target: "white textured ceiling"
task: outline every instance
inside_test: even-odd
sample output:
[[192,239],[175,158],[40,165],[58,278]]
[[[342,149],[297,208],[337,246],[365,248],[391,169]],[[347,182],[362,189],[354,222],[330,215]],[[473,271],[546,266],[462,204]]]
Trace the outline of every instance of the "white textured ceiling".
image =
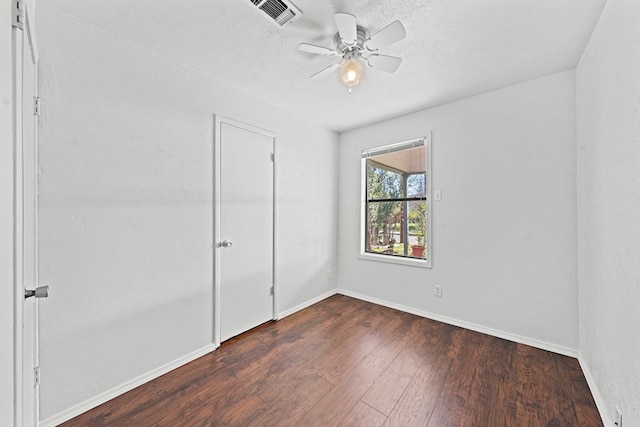
[[[391,2],[382,0],[292,0],[304,15],[297,22],[281,28],[246,0],[42,0],[46,3],[126,39],[241,89],[293,113],[331,129],[340,132],[412,111],[441,104],[575,67],[607,0],[408,0]],[[337,11],[355,14],[359,24],[374,32],[398,18],[407,29],[407,39],[381,50],[385,54],[402,57],[404,61],[396,73],[390,74],[366,68],[364,80],[350,95],[335,73],[321,80],[310,80],[309,76],[336,61],[332,58],[299,52],[296,47],[301,41],[331,47],[336,30],[333,16]]]

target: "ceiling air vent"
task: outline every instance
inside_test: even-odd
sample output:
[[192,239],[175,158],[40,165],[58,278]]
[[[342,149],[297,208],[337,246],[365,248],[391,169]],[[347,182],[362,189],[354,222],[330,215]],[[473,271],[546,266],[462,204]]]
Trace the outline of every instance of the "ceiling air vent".
[[264,12],[275,22],[280,26],[283,26],[293,22],[299,18],[302,14],[298,8],[289,1],[281,0],[250,0],[254,5]]

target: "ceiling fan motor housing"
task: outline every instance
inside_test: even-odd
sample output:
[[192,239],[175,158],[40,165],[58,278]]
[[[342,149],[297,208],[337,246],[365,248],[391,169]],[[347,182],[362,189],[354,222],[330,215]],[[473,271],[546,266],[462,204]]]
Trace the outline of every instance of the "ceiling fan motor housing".
[[355,46],[349,46],[344,43],[341,38],[339,32],[334,36],[334,41],[336,44],[336,50],[340,52],[350,51],[356,50],[360,52],[364,51],[364,42],[367,40],[368,34],[367,30],[363,27],[358,25],[357,28],[357,41]]

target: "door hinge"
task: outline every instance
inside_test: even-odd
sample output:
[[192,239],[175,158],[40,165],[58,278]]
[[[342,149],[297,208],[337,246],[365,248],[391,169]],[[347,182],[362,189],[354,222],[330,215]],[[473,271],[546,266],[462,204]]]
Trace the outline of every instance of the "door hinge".
[[273,153],[271,153],[270,156],[272,162],[276,161],[275,160],[275,154]]
[[33,99],[33,114],[36,116],[40,116],[40,98],[36,96],[34,96]]
[[35,366],[37,367],[34,367],[34,385],[40,385],[40,370],[39,366]]
[[270,289],[270,295],[274,296],[272,295],[274,295],[274,286],[271,286]]
[[12,3],[13,7],[12,8],[12,23],[13,27],[17,28],[24,31],[25,19],[26,19],[25,10],[24,0],[13,0]]

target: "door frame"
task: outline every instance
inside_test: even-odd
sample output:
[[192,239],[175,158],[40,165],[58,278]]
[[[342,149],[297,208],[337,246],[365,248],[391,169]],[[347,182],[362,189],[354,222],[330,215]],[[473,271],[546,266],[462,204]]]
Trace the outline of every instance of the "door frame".
[[[25,296],[23,241],[25,226],[32,227],[37,237],[37,210],[32,220],[25,220],[23,205],[25,188],[32,188],[37,198],[37,164],[33,176],[24,174],[24,156],[23,121],[24,103],[31,101],[23,99],[23,68],[24,49],[28,47],[35,72],[34,81],[34,95],[38,97],[38,72],[39,58],[35,34],[35,5],[33,0],[13,2],[12,49],[12,65],[13,109],[14,179],[14,232],[13,236],[14,254],[14,392],[14,421],[16,425],[22,425],[25,411],[30,411],[33,415],[36,425],[39,423],[39,386],[36,386],[32,401],[26,401],[23,394],[25,386],[23,378],[24,366],[24,344],[23,321]],[[33,337],[34,363],[38,366],[38,304],[34,300],[34,333]],[[37,154],[38,129],[36,116],[36,127],[34,131],[34,149]],[[15,21],[15,16],[21,14],[24,19],[22,29]],[[36,256],[36,267],[35,277],[37,281],[37,253]],[[21,10],[15,10],[16,6],[20,6]]]
[[236,120],[214,113],[213,173],[213,248],[214,258],[213,262],[214,294],[214,344],[216,348],[220,346],[221,340],[221,278],[220,273],[221,251],[221,242],[222,238],[220,221],[221,211],[221,128],[223,124],[229,125],[265,136],[273,140],[273,220],[272,229],[273,233],[272,242],[273,247],[272,272],[273,297],[272,302],[272,320],[278,320],[278,313],[277,246],[277,226],[278,210],[276,201],[278,200],[277,171],[278,139],[276,133]]

